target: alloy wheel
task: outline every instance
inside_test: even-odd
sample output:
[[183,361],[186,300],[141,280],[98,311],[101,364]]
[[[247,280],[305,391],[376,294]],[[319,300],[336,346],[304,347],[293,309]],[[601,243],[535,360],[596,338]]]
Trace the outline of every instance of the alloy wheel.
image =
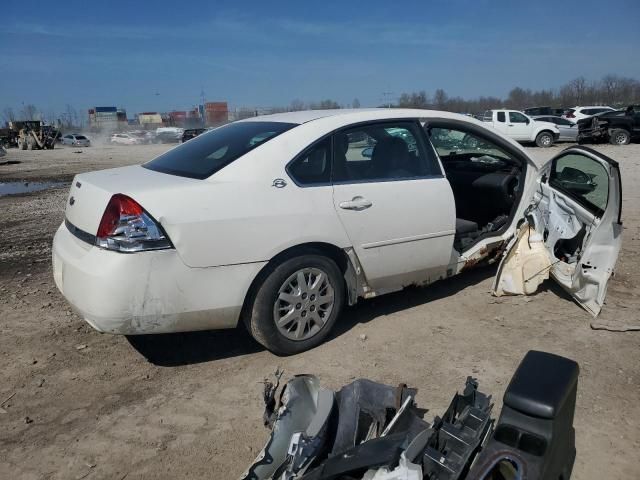
[[274,319],[279,332],[288,339],[298,341],[306,340],[314,336],[322,329],[329,318],[334,307],[335,301],[334,289],[327,274],[318,268],[304,268],[295,272],[285,280],[278,292],[273,311]]

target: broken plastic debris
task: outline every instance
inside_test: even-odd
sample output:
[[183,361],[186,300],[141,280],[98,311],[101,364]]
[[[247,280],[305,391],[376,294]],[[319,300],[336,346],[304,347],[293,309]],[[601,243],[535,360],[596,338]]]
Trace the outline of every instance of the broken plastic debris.
[[[318,379],[310,374],[293,377],[284,387],[270,437],[255,461],[241,478],[245,480],[326,480],[351,479],[376,480],[444,480],[501,478],[507,480],[522,478],[525,471],[527,479],[570,478],[575,456],[575,434],[573,426],[578,370],[576,362],[555,355],[532,351],[525,356],[505,392],[503,410],[497,423],[491,416],[492,408],[491,397],[478,391],[478,381],[468,376],[462,393],[456,393],[444,414],[428,423],[422,419],[424,411],[413,402],[417,391],[402,384],[395,388],[365,379],[356,380],[335,393],[321,387]],[[275,396],[271,387],[264,401],[271,403]]]

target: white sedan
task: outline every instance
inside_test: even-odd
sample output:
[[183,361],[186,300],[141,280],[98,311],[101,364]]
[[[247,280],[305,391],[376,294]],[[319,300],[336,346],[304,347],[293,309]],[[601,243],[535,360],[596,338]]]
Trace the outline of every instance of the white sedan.
[[61,141],[63,145],[82,146],[86,147],[90,146],[90,140],[86,136],[79,134],[68,134],[63,136]]
[[136,145],[144,143],[143,139],[132,134],[126,133],[115,133],[110,136],[109,143],[113,144],[128,145]]
[[97,331],[121,334],[145,334],[235,327],[241,321],[258,341],[275,353],[292,354],[316,346],[328,335],[345,305],[414,285],[424,285],[449,277],[480,263],[491,263],[503,258],[494,287],[494,294],[531,294],[549,274],[593,315],[599,314],[621,244],[621,190],[618,163],[586,147],[570,147],[539,169],[519,145],[467,116],[435,111],[401,109],[365,109],[282,113],[235,122],[206,133],[163,154],[145,164],[76,175],[70,189],[64,222],[55,235],[53,246],[54,281],[70,303]]

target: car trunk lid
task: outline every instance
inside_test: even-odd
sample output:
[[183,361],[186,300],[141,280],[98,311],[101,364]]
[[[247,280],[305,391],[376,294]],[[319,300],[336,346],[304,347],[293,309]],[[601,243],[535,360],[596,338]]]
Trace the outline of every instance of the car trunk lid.
[[153,216],[157,219],[160,212],[154,212],[157,202],[144,202],[151,193],[155,196],[169,194],[172,190],[186,186],[183,184],[201,184],[201,181],[159,173],[139,166],[126,167],[79,174],[73,180],[66,203],[65,216],[66,221],[76,228],[90,235],[95,235],[106,207],[113,195],[119,193],[124,194],[136,200]]

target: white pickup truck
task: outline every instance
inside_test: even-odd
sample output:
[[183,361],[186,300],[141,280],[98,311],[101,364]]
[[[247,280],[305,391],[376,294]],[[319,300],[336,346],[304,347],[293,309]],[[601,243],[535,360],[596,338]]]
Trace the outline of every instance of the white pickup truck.
[[550,147],[559,137],[560,133],[558,128],[554,123],[536,121],[522,112],[514,110],[498,109],[494,110],[487,110],[482,117],[483,122],[491,124],[494,129],[518,142],[535,142],[538,147]]

